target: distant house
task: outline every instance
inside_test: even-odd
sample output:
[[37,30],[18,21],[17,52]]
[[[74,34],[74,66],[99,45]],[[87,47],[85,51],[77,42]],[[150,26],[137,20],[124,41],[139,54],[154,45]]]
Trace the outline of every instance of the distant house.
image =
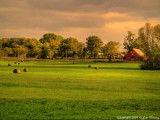
[[129,61],[136,61],[140,60],[141,57],[144,57],[144,53],[139,49],[133,49],[127,53],[126,56],[126,60]]

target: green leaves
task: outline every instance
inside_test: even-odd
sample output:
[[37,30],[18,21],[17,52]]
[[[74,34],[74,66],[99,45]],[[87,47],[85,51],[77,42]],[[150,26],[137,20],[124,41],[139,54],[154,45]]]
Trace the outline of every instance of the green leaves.
[[86,39],[87,41],[87,48],[90,53],[90,57],[94,57],[92,56],[96,57],[97,57],[97,56],[100,51],[103,44],[103,41],[101,40],[102,39],[97,36],[91,36]]
[[114,56],[119,54],[120,43],[119,42],[111,41],[107,43],[107,45],[106,43],[104,47],[102,47],[102,50],[105,57],[106,55],[111,63],[111,60]]

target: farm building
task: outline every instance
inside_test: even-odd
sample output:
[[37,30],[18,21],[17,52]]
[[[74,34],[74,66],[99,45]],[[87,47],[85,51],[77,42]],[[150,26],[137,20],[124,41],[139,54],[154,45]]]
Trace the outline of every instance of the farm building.
[[142,57],[144,57],[144,53],[139,49],[133,49],[127,53],[126,58],[127,61],[137,61]]

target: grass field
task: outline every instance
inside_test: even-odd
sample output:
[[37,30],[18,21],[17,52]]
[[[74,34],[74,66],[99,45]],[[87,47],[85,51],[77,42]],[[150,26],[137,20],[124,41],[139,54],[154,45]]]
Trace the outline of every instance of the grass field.
[[[14,61],[0,61],[0,120],[19,119],[118,119],[123,116],[139,116],[139,118],[143,116],[150,117],[150,116],[160,118],[160,71],[139,70],[139,63],[86,63],[78,62],[75,65],[71,62],[37,61],[25,61],[18,65],[19,64],[14,65]],[[13,68],[17,68],[21,70],[21,74],[13,74]],[[88,68],[89,64],[93,67],[98,66],[100,70],[96,70],[93,68]],[[22,72],[24,68],[28,68],[29,72],[26,73]],[[7,66],[9,62],[13,66]]]

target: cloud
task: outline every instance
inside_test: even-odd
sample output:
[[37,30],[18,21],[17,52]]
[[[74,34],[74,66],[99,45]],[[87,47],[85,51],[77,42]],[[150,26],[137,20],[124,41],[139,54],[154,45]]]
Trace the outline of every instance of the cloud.
[[160,20],[160,15],[159,13],[160,9],[159,4],[160,6],[160,0],[5,0],[1,1],[0,8],[0,37],[24,37],[24,36],[41,38],[43,34],[51,32],[63,35],[65,37],[70,37],[70,36],[78,38],[81,41],[85,42],[86,37],[93,35],[97,35],[101,37],[105,43],[111,40],[123,42],[123,38],[124,38],[128,30],[135,32],[142,26],[147,22],[151,22],[153,24],[158,24]]

